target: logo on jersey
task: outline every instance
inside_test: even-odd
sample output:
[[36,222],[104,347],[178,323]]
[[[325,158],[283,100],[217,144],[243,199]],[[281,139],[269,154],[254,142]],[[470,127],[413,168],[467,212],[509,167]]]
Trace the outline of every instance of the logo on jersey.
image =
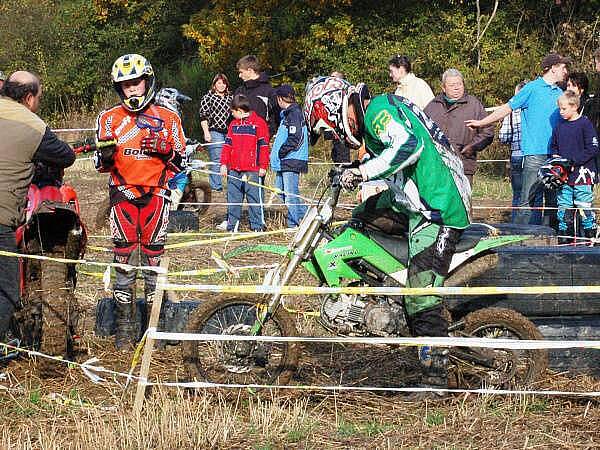
[[125,148],[123,152],[123,156],[131,158],[132,157],[136,159],[137,160],[145,160],[150,159],[150,158],[144,150],[131,148]]

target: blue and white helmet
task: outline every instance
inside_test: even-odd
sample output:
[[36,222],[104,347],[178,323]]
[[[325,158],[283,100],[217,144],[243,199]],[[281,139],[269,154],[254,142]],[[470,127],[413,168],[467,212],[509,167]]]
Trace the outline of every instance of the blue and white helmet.
[[181,117],[181,103],[193,100],[191,98],[183,94],[175,88],[162,88],[156,93],[154,101],[156,105],[162,106],[176,113]]

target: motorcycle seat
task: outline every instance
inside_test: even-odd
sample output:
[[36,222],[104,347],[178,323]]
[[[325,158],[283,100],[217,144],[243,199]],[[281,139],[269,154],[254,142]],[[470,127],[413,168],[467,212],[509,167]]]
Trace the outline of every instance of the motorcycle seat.
[[[389,253],[402,263],[406,265],[408,261],[408,239],[404,236],[395,236],[389,235],[375,231],[370,231],[369,236]],[[488,234],[486,230],[482,229],[473,229],[467,228],[461,236],[461,238],[456,247],[455,253],[460,253],[471,249],[476,246],[479,241]]]

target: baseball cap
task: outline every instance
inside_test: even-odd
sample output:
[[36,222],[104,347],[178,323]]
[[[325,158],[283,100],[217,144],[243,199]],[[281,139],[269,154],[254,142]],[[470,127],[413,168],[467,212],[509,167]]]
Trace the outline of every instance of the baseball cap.
[[295,98],[295,92],[292,86],[288,84],[283,84],[279,86],[275,89],[275,91],[277,96],[287,98]]
[[544,70],[548,69],[557,64],[571,64],[571,59],[567,57],[564,57],[557,53],[550,53],[542,59],[541,65]]

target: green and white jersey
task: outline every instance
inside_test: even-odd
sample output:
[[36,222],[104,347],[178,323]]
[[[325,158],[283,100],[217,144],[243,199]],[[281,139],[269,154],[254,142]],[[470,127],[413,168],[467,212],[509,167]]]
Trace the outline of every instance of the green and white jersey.
[[471,189],[460,159],[453,151],[449,142],[438,126],[413,104],[401,97],[393,95],[381,95],[372,99],[365,113],[365,146],[372,157],[359,167],[365,179],[384,179],[394,194],[396,208],[420,213],[432,222],[459,229],[466,228],[469,224]]

